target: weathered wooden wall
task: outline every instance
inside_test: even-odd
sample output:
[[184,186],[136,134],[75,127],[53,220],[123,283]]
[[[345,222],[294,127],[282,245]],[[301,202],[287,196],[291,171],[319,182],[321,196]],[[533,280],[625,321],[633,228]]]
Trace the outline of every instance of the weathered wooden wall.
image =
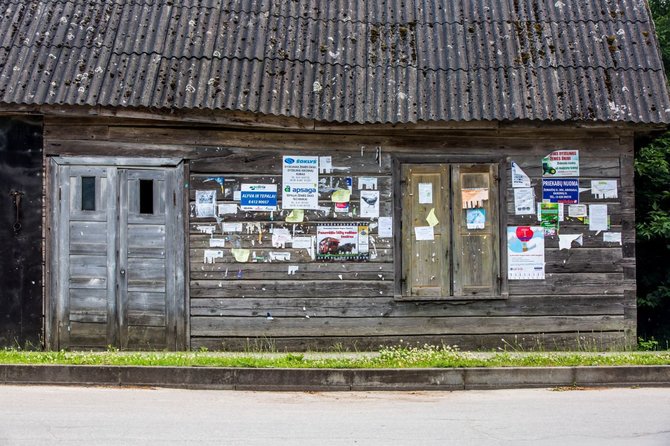
[[[334,167],[348,168],[324,176],[355,178],[351,209],[358,210],[357,177],[377,176],[382,199],[380,215],[391,216],[394,208],[392,158],[397,154],[438,154],[445,163],[454,157],[495,154],[504,158],[507,170],[513,159],[532,177],[536,195],[541,197],[541,158],[556,149],[580,149],[580,187],[590,187],[590,179],[618,179],[619,199],[598,201],[589,191],[581,193],[580,203],[607,203],[611,217],[611,231],[623,233],[623,246],[606,243],[583,223],[567,221],[561,223],[561,233],[584,233],[584,246],[558,251],[558,237],[546,238],[546,280],[509,281],[509,299],[466,301],[399,301],[394,298],[396,253],[391,239],[382,239],[372,230],[376,256],[365,262],[314,262],[304,250],[272,248],[270,227],[285,227],[299,235],[314,235],[317,222],[362,221],[355,217],[306,211],[306,222],[296,225],[283,223],[288,211],[269,213],[252,212],[223,217],[225,222],[240,221],[245,227],[241,236],[229,237],[223,250],[225,256],[211,264],[204,264],[204,250],[209,248],[209,235],[199,231],[197,226],[216,225],[215,219],[189,219],[189,265],[190,348],[231,349],[255,348],[316,349],[344,346],[357,349],[376,348],[382,344],[440,342],[471,348],[503,346],[564,348],[586,343],[589,348],[621,347],[635,339],[635,292],[633,157],[633,132],[629,129],[481,125],[486,128],[442,128],[398,129],[383,127],[349,129],[340,126],[265,130],[209,126],[165,121],[137,121],[108,118],[72,119],[47,118],[45,149],[48,154],[80,154],[181,156],[191,160],[187,181],[191,201],[196,190],[221,188],[207,178],[222,176],[227,180],[224,187],[228,192],[218,203],[232,203],[232,191],[243,182],[281,182],[281,155],[309,155],[332,156]],[[291,261],[237,263],[230,254],[230,246],[250,248],[259,258],[273,251],[291,252]],[[514,216],[512,187],[507,181],[506,226],[537,224],[534,216]],[[288,275],[288,265],[298,265],[295,275]],[[322,194],[320,198],[325,206],[331,194]],[[215,238],[225,238],[217,228]]]

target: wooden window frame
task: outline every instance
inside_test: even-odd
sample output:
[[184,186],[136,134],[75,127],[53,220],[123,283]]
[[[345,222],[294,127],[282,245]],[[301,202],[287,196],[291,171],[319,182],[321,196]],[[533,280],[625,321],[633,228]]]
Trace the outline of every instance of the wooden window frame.
[[[434,154],[430,155],[395,155],[392,160],[393,186],[393,202],[394,206],[393,217],[395,223],[393,228],[394,248],[394,270],[395,274],[394,293],[394,299],[400,301],[462,301],[485,300],[503,300],[509,298],[509,285],[507,277],[507,251],[506,226],[508,219],[506,198],[508,185],[508,168],[510,164],[510,158],[502,156],[488,156],[449,155]],[[402,279],[404,266],[402,261],[403,257],[402,216],[402,184],[405,180],[402,176],[401,169],[403,164],[498,164],[498,215],[499,235],[499,268],[500,286],[498,295],[468,296],[411,296],[403,295]]]

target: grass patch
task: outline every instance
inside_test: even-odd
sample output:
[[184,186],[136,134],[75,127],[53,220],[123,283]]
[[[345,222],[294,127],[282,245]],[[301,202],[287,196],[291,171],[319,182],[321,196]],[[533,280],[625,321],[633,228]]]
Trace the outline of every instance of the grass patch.
[[202,351],[188,352],[121,352],[117,351],[95,352],[39,352],[10,349],[0,350],[0,364],[77,365],[214,367],[283,368],[453,368],[476,367],[525,367],[670,365],[670,351],[658,352],[623,352],[619,353],[567,352],[461,352],[455,347],[426,345],[422,347],[395,347],[383,348],[374,353],[345,354],[291,353],[219,353]]

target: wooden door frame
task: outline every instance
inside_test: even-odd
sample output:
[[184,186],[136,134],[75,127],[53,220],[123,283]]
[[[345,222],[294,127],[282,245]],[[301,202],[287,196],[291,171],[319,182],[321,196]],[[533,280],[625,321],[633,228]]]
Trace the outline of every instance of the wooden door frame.
[[395,222],[393,226],[394,236],[393,240],[395,281],[394,288],[394,299],[400,301],[415,301],[432,300],[420,297],[404,296],[401,282],[403,275],[402,253],[403,243],[400,227],[402,220],[402,183],[404,179],[402,175],[402,164],[459,164],[463,163],[476,164],[497,164],[499,184],[498,191],[499,204],[498,221],[500,235],[498,244],[500,252],[499,258],[500,264],[500,296],[468,297],[452,297],[447,300],[492,300],[507,299],[509,295],[507,272],[508,263],[507,256],[507,244],[506,235],[507,215],[506,196],[508,180],[507,168],[511,165],[511,158],[503,155],[451,155],[443,153],[440,154],[419,155],[409,154],[393,154],[392,159],[393,191],[393,218]]
[[188,288],[186,284],[188,268],[188,241],[186,237],[188,220],[185,215],[187,208],[184,200],[189,197],[181,192],[180,184],[185,184],[187,171],[183,158],[104,157],[74,156],[51,156],[46,159],[46,173],[45,208],[46,212],[45,223],[45,266],[44,321],[44,343],[46,348],[52,350],[61,350],[59,330],[63,328],[63,321],[58,306],[60,293],[61,279],[59,273],[59,254],[61,250],[59,239],[62,223],[59,218],[62,199],[59,187],[59,167],[71,165],[92,166],[104,166],[118,168],[174,168],[174,194],[175,220],[168,225],[175,229],[169,229],[171,237],[178,241],[175,245],[175,283],[174,296],[168,296],[168,301],[174,303],[174,327],[168,327],[168,332],[174,333],[174,340],[169,340],[169,349],[184,350],[188,347]]

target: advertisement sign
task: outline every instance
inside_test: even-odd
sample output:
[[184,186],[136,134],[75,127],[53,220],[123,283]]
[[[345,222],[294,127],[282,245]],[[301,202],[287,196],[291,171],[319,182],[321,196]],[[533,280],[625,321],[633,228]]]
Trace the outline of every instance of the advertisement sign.
[[544,233],[543,228],[539,227],[521,226],[507,227],[508,261],[508,279],[513,280],[541,280],[545,279],[545,266]]
[[552,203],[577,204],[579,203],[579,179],[542,179],[543,193],[543,201],[548,201]]
[[318,170],[319,166],[318,157],[314,156],[283,156],[282,185],[282,209],[318,209]]
[[367,260],[369,257],[369,229],[368,225],[362,224],[343,224],[339,225],[321,225],[317,227],[317,250],[316,259],[341,260]]
[[575,150],[561,150],[552,152],[542,159],[543,175],[545,177],[579,177],[579,151]]
[[275,211],[277,207],[277,184],[241,184],[240,207],[242,211]]

